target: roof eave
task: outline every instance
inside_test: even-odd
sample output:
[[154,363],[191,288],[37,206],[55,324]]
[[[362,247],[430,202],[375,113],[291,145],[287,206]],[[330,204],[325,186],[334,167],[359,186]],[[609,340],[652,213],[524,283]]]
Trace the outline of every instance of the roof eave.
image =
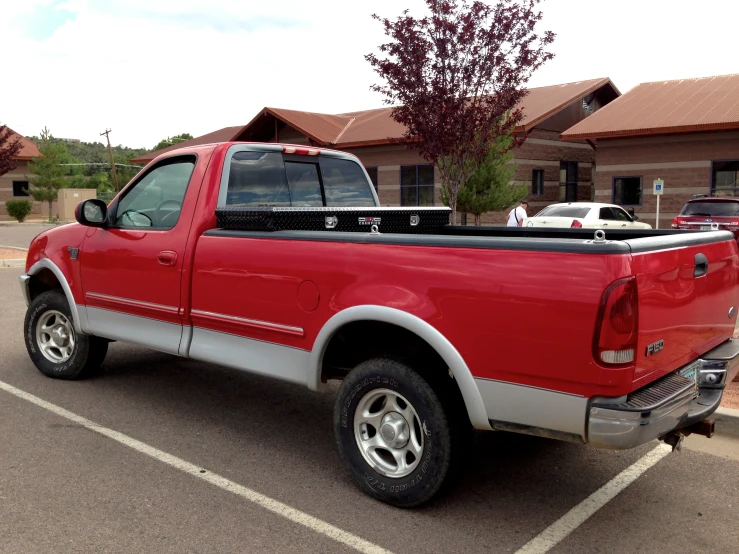
[[[587,89],[576,96],[562,103],[535,119],[526,122],[520,126],[521,131],[517,128],[516,132],[524,132],[528,132],[538,125],[577,101],[581,98],[608,84],[612,87],[617,94],[621,97],[621,93],[613,83],[610,78],[602,78]],[[525,112],[525,105],[524,107],[524,114]]]
[[576,133],[568,134],[567,132],[560,134],[560,139],[564,141],[593,140],[611,138],[619,138],[649,136],[661,135],[684,134],[703,132],[734,130],[739,130],[739,122],[727,123],[696,125],[677,127],[664,127],[648,129],[628,130],[611,131],[594,133]]
[[[265,107],[261,115],[269,114],[283,122],[317,143],[322,146],[330,146],[332,143],[313,134],[305,130],[305,129],[291,121],[287,118],[279,114],[272,109],[267,107]],[[245,129],[255,120],[253,120],[243,129]]]

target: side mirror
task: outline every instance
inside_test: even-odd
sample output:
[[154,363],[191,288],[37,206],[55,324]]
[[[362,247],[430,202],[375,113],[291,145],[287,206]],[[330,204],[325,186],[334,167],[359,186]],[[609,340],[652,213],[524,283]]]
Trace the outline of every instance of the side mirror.
[[634,215],[631,215],[632,220],[637,221],[639,219],[638,216]]
[[102,200],[96,199],[90,199],[82,202],[78,205],[75,211],[75,218],[79,224],[92,227],[103,227],[106,225],[107,213],[107,206]]

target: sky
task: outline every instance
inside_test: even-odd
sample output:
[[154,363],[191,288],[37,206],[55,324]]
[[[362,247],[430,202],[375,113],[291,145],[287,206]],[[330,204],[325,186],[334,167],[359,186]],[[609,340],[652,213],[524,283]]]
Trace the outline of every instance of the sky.
[[[406,8],[416,15],[424,13],[424,0],[0,0],[0,35],[5,45],[0,67],[0,122],[25,135],[38,135],[45,126],[56,136],[96,142],[107,127],[113,144],[151,148],[163,138],[185,132],[198,136],[228,126],[247,124],[264,106],[328,113],[338,113],[382,107],[382,97],[369,89],[378,79],[363,57],[386,40],[379,23],[370,18],[372,13],[393,18]],[[529,86],[543,86],[609,76],[622,93],[643,82],[739,73],[737,30],[739,0],[687,0],[543,0],[541,30],[551,30],[558,35],[551,48],[556,57],[532,76]]]

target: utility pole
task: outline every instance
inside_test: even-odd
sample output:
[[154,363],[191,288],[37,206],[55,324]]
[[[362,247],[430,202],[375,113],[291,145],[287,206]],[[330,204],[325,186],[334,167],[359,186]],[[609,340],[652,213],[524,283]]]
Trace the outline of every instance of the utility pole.
[[105,135],[107,140],[107,144],[110,158],[112,175],[116,191],[116,193],[119,191],[114,160],[111,146],[109,138],[110,129],[105,129],[107,130],[99,135],[101,136]]

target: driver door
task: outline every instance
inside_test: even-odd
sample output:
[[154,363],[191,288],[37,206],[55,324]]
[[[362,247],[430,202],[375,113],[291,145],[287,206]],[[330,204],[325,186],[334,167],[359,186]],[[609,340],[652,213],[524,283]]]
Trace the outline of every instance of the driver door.
[[91,228],[83,243],[79,256],[87,316],[87,329],[91,334],[138,344],[174,354],[178,353],[182,332],[180,289],[184,254],[198,187],[190,185],[196,161],[193,155],[167,159],[148,170],[109,207],[107,228]]
[[634,222],[626,211],[620,208],[616,208],[612,208],[619,227],[624,228],[629,228],[638,227],[638,225]]

